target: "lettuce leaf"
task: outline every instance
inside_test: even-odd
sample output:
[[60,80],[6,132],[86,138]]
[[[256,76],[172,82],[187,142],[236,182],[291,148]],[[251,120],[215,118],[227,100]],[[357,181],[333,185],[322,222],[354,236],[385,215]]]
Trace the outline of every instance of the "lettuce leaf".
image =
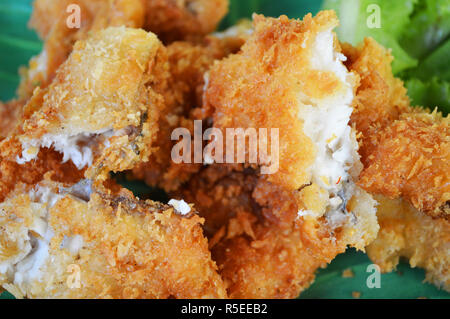
[[[417,66],[418,61],[409,55],[400,45],[398,39],[403,32],[405,28],[410,22],[410,16],[414,10],[414,5],[420,0],[397,0],[393,1],[389,0],[325,0],[323,8],[335,10],[340,18],[341,24],[337,30],[337,33],[341,41],[350,43],[356,45],[362,41],[365,37],[371,37],[392,50],[393,54],[396,58],[393,63],[393,72],[397,73],[406,69]],[[374,18],[376,19],[377,12],[379,12],[379,27],[372,24]],[[379,11],[376,11],[378,7]]]
[[424,59],[441,45],[450,35],[450,1],[434,0],[427,0],[425,1],[420,1],[416,7],[412,16],[411,22],[401,35],[400,42],[401,46],[413,57],[419,59]]
[[[365,37],[372,37],[386,47],[391,49],[394,59],[392,67],[395,75],[403,79],[413,104],[428,107],[432,109],[438,106],[440,110],[447,114],[450,107],[450,96],[449,92],[450,74],[449,62],[450,58],[450,0],[325,0],[323,8],[336,10],[341,21],[341,25],[338,29],[338,35],[341,40],[357,46]],[[380,12],[380,28],[371,28],[369,22],[374,13],[372,4],[378,5]]]
[[422,80],[426,80],[435,77],[439,78],[443,80],[450,81],[450,39],[443,44],[427,56],[424,60],[420,61],[418,67],[412,70],[408,71],[407,76],[416,77]]
[[430,81],[424,82],[416,78],[411,79],[406,81],[405,85],[408,91],[409,96],[413,105],[425,105],[431,109],[438,107],[441,112],[443,112],[444,116],[450,113],[450,82],[446,81],[442,81],[436,78],[431,79]]

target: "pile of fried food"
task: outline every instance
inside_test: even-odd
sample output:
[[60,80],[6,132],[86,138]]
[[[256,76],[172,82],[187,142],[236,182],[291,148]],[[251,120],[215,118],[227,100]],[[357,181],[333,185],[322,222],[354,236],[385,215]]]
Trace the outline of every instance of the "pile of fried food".
[[[22,77],[17,99],[0,105],[0,286],[19,298],[295,298],[314,281],[315,272],[351,246],[363,251],[386,272],[394,270],[400,258],[407,258],[411,266],[425,268],[427,280],[446,290],[450,290],[450,142],[449,117],[420,107],[412,107],[402,82],[392,76],[390,52],[369,38],[356,47],[339,42],[333,31],[339,23],[334,11],[324,11],[296,20],[253,15],[253,23],[242,23],[223,32],[212,33],[227,10],[228,0],[63,0],[36,0],[30,24],[44,41],[43,53],[32,59]],[[213,160],[202,164],[176,163],[171,160],[172,131],[180,126],[194,132],[194,120],[203,120],[203,128],[279,128],[279,170],[272,174],[261,174],[262,161],[224,164]],[[110,176],[121,171],[131,180],[144,180],[149,186],[163,188],[173,199],[167,204],[137,198]],[[81,28],[67,27],[67,5],[76,3],[81,9]]]

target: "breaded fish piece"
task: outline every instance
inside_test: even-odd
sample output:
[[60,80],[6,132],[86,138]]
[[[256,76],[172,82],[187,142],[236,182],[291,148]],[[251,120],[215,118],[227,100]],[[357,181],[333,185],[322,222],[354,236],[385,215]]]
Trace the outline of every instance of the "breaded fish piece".
[[400,79],[394,77],[391,66],[393,58],[388,49],[384,48],[371,38],[366,38],[362,44],[358,47],[354,47],[346,43],[342,44],[343,53],[347,58],[345,64],[349,70],[358,75],[359,79],[353,104],[354,110],[351,117],[351,121],[355,126],[358,132],[360,144],[359,153],[364,166],[373,148],[377,145],[380,132],[394,121],[398,119],[402,113],[411,112],[410,101],[407,95],[407,91]]
[[377,239],[367,247],[367,252],[371,260],[375,263],[379,265],[384,272],[389,272],[394,270],[398,264],[400,258],[407,258],[412,267],[419,267],[426,270],[426,280],[450,292],[450,222],[445,219],[435,219],[422,213],[416,209],[407,201],[401,199],[390,199],[382,195],[376,195],[375,198],[379,203],[377,215],[380,225],[380,230]]
[[[108,27],[125,26],[135,28],[143,28],[148,31],[156,33],[158,37],[168,43],[176,40],[193,39],[214,31],[220,20],[224,17],[228,10],[228,0],[197,0],[191,1],[153,0],[35,0],[33,4],[33,12],[29,25],[36,30],[38,34],[44,41],[44,48],[42,52],[30,61],[28,69],[22,69],[22,79],[18,92],[20,97],[25,100],[31,96],[33,91],[37,86],[44,88],[50,84],[54,77],[58,68],[67,58],[71,52],[76,41],[86,39],[90,33],[99,31]],[[78,13],[74,7],[78,5],[80,16],[80,27],[71,27],[75,20],[74,15]]]
[[[139,28],[143,26],[145,16],[144,5],[141,0],[115,0],[111,1],[105,0],[34,0],[33,5],[33,10],[29,25],[36,30],[38,34],[44,42],[44,47],[42,52],[30,61],[28,69],[21,70],[22,80],[18,91],[19,97],[26,100],[30,97],[37,86],[43,89],[50,85],[59,67],[69,56],[76,41],[87,39],[89,32],[97,32],[107,27],[120,26]],[[76,22],[80,22],[79,27],[72,25]],[[79,13],[79,21],[74,16]]]
[[357,73],[361,77],[354,102],[355,111],[352,115],[352,122],[360,133],[360,155],[365,168],[361,175],[359,184],[369,192],[383,195],[393,199],[401,197],[409,202],[417,209],[431,216],[448,218],[450,211],[450,184],[449,180],[450,162],[450,133],[449,118],[435,112],[430,114],[427,110],[419,108],[411,108],[403,83],[392,75],[391,65],[392,55],[372,39],[366,39],[359,47],[355,48],[347,44],[344,45],[344,52],[349,58],[346,63],[350,71]]
[[260,174],[263,163],[245,163],[224,173],[219,164],[214,164],[193,178],[181,194],[194,203],[207,220],[206,229],[212,237],[213,254],[232,298],[294,298],[312,282],[316,269],[325,265],[348,246],[362,249],[375,238],[378,230],[375,213],[375,201],[355,184],[362,165],[357,154],[358,147],[355,132],[349,124],[354,90],[358,78],[348,71],[342,62],[346,58],[340,53],[339,45],[332,30],[339,23],[333,11],[322,11],[314,18],[308,14],[303,21],[291,20],[284,16],[277,19],[254,15],[254,31],[239,52],[215,64],[209,73],[209,81],[206,87],[203,114],[204,118],[211,118],[214,127],[225,132],[227,128],[279,128],[279,171],[266,175]]
[[425,268],[427,275],[427,280],[449,291],[450,243],[450,226],[448,218],[449,182],[449,120],[436,112],[431,113],[421,108],[411,108],[402,82],[393,77],[390,65],[392,58],[388,51],[371,39],[366,39],[358,48],[343,44],[344,54],[348,56],[347,67],[361,77],[355,100],[355,110],[352,116],[352,122],[360,133],[360,153],[365,167],[361,173],[359,185],[374,195],[380,204],[377,208],[377,214],[380,225],[380,231],[376,240],[367,247],[368,255],[385,272],[393,271],[401,257],[407,258],[411,266]]
[[405,113],[396,121],[384,129],[379,135],[379,142],[367,160],[367,166],[362,172],[359,184],[370,193],[381,194],[389,198],[402,198],[410,203],[418,210],[429,215],[434,218],[444,218],[450,221],[450,117],[443,118],[441,114],[436,112],[432,113],[419,112],[415,113]]
[[188,183],[178,195],[195,204],[201,215],[205,217],[205,229],[210,238],[210,245],[214,259],[227,286],[228,295],[232,298],[295,298],[313,282],[316,270],[333,260],[336,255],[345,251],[347,245],[363,249],[366,244],[375,238],[378,228],[375,213],[375,201],[366,193],[362,191],[346,205],[352,217],[342,227],[337,227],[325,217],[317,218],[305,215],[298,218],[299,207],[296,200],[297,194],[273,184],[258,176],[257,172],[241,165],[228,166],[221,164],[215,164],[205,168]]
[[[254,32],[238,54],[233,55],[215,64],[210,72],[209,81],[205,93],[204,118],[211,116],[215,127],[224,131],[228,128],[256,128],[279,129],[279,170],[266,176],[269,181],[292,190],[298,189],[312,182],[325,191],[337,193],[350,178],[350,168],[358,166],[357,143],[349,123],[352,110],[351,104],[356,77],[346,69],[342,62],[345,58],[339,51],[339,45],[332,30],[339,23],[333,11],[322,11],[313,19],[311,15],[306,15],[303,21],[291,20],[284,16],[277,19],[254,15]],[[268,149],[271,150],[271,141],[267,141]],[[262,166],[262,161],[258,158],[258,166]],[[246,157],[248,165],[248,148]]]
[[[215,64],[209,73],[209,81],[206,87],[203,114],[205,118],[211,117],[215,128],[219,128],[225,133],[227,128],[279,129],[279,170],[263,176],[271,183],[280,186],[290,192],[295,192],[299,208],[299,215],[309,215],[318,218],[326,215],[330,220],[346,219],[345,203],[352,198],[356,179],[362,166],[359,160],[358,149],[355,132],[349,124],[352,107],[353,94],[357,77],[348,71],[342,62],[346,59],[339,51],[339,45],[332,30],[339,24],[334,11],[322,11],[314,19],[309,13],[303,21],[287,19],[284,15],[277,19],[254,15],[254,31],[239,52]],[[260,169],[263,165],[260,153],[257,165],[247,162],[250,151],[247,147],[246,165]],[[273,142],[268,139],[269,150]]]
[[31,188],[20,185],[0,206],[0,285],[18,298],[226,298],[225,288],[213,262],[201,228],[202,220],[189,205],[187,210],[179,211],[173,207],[152,201],[139,201],[128,191],[116,186],[112,190],[92,187],[88,180],[84,180],[73,186],[43,182]]
[[2,155],[21,164],[36,159],[41,148],[53,148],[64,155],[63,162],[72,161],[78,169],[87,168],[86,177],[104,179],[108,172],[130,169],[138,162],[147,160],[158,128],[159,113],[165,106],[163,97],[157,91],[164,79],[166,64],[164,48],[155,35],[141,30],[122,27],[112,27],[93,34],[88,40],[78,42],[69,58],[60,68],[57,76],[49,87],[44,90],[37,89],[25,108],[22,122],[15,133],[1,143]]

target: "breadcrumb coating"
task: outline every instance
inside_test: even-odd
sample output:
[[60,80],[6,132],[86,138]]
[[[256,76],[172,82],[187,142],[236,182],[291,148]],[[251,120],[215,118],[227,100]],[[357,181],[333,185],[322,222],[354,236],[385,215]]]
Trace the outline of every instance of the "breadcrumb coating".
[[24,104],[24,102],[19,100],[12,100],[5,103],[0,102],[0,140],[6,137],[13,132],[16,126],[19,122]]
[[[111,1],[103,0],[34,0],[33,5],[33,10],[29,25],[36,30],[38,34],[44,42],[44,47],[41,53],[30,61],[28,69],[22,69],[22,80],[18,90],[19,97],[26,100],[30,97],[37,86],[44,89],[52,82],[57,70],[70,54],[76,41],[87,39],[90,32],[97,32],[107,27],[122,26],[137,28],[143,27],[145,15],[144,6],[141,0],[115,0]],[[73,22],[73,15],[77,13],[73,10],[75,4],[80,8],[80,27],[70,27],[68,22]]]
[[398,264],[400,258],[407,258],[411,266],[423,268],[426,270],[426,280],[450,292],[450,274],[449,270],[450,260],[450,224],[448,220],[442,219],[435,219],[426,215],[414,208],[411,204],[404,200],[400,199],[390,199],[382,195],[378,195],[374,197],[379,203],[377,215],[380,226],[380,230],[377,239],[367,247],[367,252],[372,261],[379,265],[384,272],[388,272],[393,271]]
[[379,133],[388,125],[399,118],[400,114],[411,111],[410,102],[405,88],[402,81],[393,75],[391,65],[393,58],[388,49],[384,48],[371,38],[366,38],[360,46],[354,47],[346,43],[342,43],[342,52],[348,58],[345,63],[349,70],[358,75],[359,79],[353,104],[354,110],[351,117],[352,122],[356,127],[359,134],[360,142],[359,154],[364,165],[370,154],[378,142]]
[[348,56],[347,67],[359,75],[360,81],[355,100],[355,110],[352,116],[352,121],[360,133],[360,148],[361,160],[365,167],[361,173],[359,185],[374,195],[380,204],[377,209],[380,231],[378,237],[367,249],[369,257],[386,272],[392,271],[398,263],[400,257],[407,258],[411,266],[425,268],[427,275],[427,280],[449,291],[450,242],[449,231],[449,165],[450,153],[449,117],[443,118],[440,113],[428,111],[419,107],[411,108],[402,82],[393,76],[390,65],[392,58],[388,51],[371,39],[366,39],[358,48],[343,44],[343,53]]
[[[71,55],[58,71],[58,75],[47,89],[37,89],[25,108],[22,122],[15,133],[2,143],[3,153],[7,152],[11,160],[15,157],[19,163],[26,162],[36,157],[40,147],[52,147],[64,154],[64,161],[71,160],[80,169],[87,166],[86,177],[105,179],[107,172],[129,170],[138,162],[147,160],[151,150],[151,144],[156,136],[159,111],[165,107],[163,97],[158,93],[160,82],[164,80],[160,73],[165,70],[164,48],[154,35],[141,30],[118,27],[109,28],[93,34],[85,41],[78,41]],[[11,150],[14,143],[20,143],[22,147],[22,154],[14,154]]]
[[[141,28],[154,33],[167,44],[176,40],[194,40],[213,31],[228,11],[228,0],[181,0],[57,0],[34,0],[33,5],[33,12],[29,24],[44,41],[44,47],[41,53],[30,61],[28,69],[21,69],[22,80],[18,90],[19,97],[25,100],[29,98],[36,87],[46,88],[52,81],[58,68],[68,57],[71,52],[76,41],[85,40],[91,32],[97,32],[108,27],[124,26],[134,28]],[[79,7],[80,19],[80,27],[71,28],[67,21],[72,23],[73,17],[77,12],[73,10],[75,4]]]
[[362,173],[360,179],[360,185],[370,192],[383,195],[390,198],[402,198],[410,202],[417,209],[435,218],[441,217],[450,220],[450,117],[443,118],[439,113],[405,113],[396,121],[390,125],[380,134],[378,144],[367,160],[367,166]]
[[376,237],[378,226],[375,215],[374,202],[369,195],[362,192],[349,202],[348,209],[353,217],[342,227],[333,228],[324,217],[317,219],[308,216],[298,217],[297,213],[301,204],[298,198],[298,192],[291,192],[262,178],[252,169],[246,169],[241,165],[232,165],[214,164],[205,168],[198,174],[192,177],[191,181],[180,191],[174,195],[194,203],[201,215],[205,217],[205,230],[210,239],[210,245],[214,259],[226,284],[229,297],[234,298],[295,298],[313,282],[316,270],[327,265],[337,254],[344,252],[348,244],[361,250]]
[[[268,180],[292,189],[297,189],[310,182],[311,169],[318,151],[310,137],[306,134],[304,122],[301,118],[303,108],[319,109],[318,105],[326,102],[330,104],[343,103],[341,96],[346,94],[350,88],[348,82],[352,82],[351,75],[343,81],[337,71],[323,64],[315,51],[316,43],[320,42],[321,36],[327,33],[331,36],[329,45],[334,45],[334,51],[339,52],[337,41],[332,42],[334,35],[330,32],[338,23],[335,13],[331,11],[322,11],[314,18],[310,15],[305,16],[303,20],[289,20],[285,15],[277,19],[254,15],[254,32],[243,46],[240,53],[231,56],[214,65],[210,72],[209,83],[205,92],[204,117],[212,117],[214,126],[223,130],[227,128],[279,128],[279,171],[268,176]],[[267,141],[270,150],[272,141]]]
[[369,192],[383,195],[393,199],[401,197],[408,201],[417,209],[433,217],[449,218],[450,185],[449,181],[450,137],[449,117],[443,118],[441,114],[423,109],[410,107],[409,100],[402,82],[393,76],[391,68],[392,57],[389,52],[369,37],[357,48],[344,44],[343,53],[348,56],[347,67],[359,75],[360,81],[354,101],[354,111],[352,115],[352,121],[359,133],[361,160],[365,168],[361,175],[359,184]]
[[72,186],[44,182],[30,190],[20,186],[1,205],[0,221],[1,225],[0,285],[19,298],[220,298],[227,298],[222,280],[216,271],[217,267],[211,259],[207,241],[203,235],[201,227],[203,220],[194,213],[184,217],[177,214],[173,207],[152,201],[139,201],[127,190],[118,188],[113,191],[105,189],[86,189],[86,185]]

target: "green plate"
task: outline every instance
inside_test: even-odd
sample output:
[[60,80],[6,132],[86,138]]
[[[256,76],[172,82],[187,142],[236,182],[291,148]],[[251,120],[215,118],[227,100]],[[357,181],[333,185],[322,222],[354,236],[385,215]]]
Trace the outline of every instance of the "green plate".
[[[368,278],[372,273],[366,270],[371,263],[367,256],[350,248],[346,253],[339,256],[325,269],[319,270],[315,283],[302,294],[301,298],[353,298],[353,293],[359,293],[361,298],[449,298],[449,294],[429,284],[423,282],[425,276],[423,270],[412,269],[405,263],[400,264],[396,272],[381,275],[380,288],[368,288],[366,283]],[[26,65],[30,57],[38,53],[42,46],[35,33],[27,28],[27,22],[31,13],[31,0],[2,0],[0,4],[0,99],[4,101],[14,97],[19,80],[17,71],[19,66]],[[316,13],[319,9],[322,1],[308,0],[231,0],[230,14],[226,18],[222,24],[222,29],[244,17],[250,17],[253,12],[274,16],[285,14],[292,18],[300,18],[308,12]],[[154,199],[164,200],[165,196],[159,191],[149,189],[141,183],[128,183],[128,187],[135,191],[140,196],[151,194]],[[341,273],[350,268],[354,275],[350,278],[344,278]],[[0,294],[0,299],[13,298],[9,293]]]

